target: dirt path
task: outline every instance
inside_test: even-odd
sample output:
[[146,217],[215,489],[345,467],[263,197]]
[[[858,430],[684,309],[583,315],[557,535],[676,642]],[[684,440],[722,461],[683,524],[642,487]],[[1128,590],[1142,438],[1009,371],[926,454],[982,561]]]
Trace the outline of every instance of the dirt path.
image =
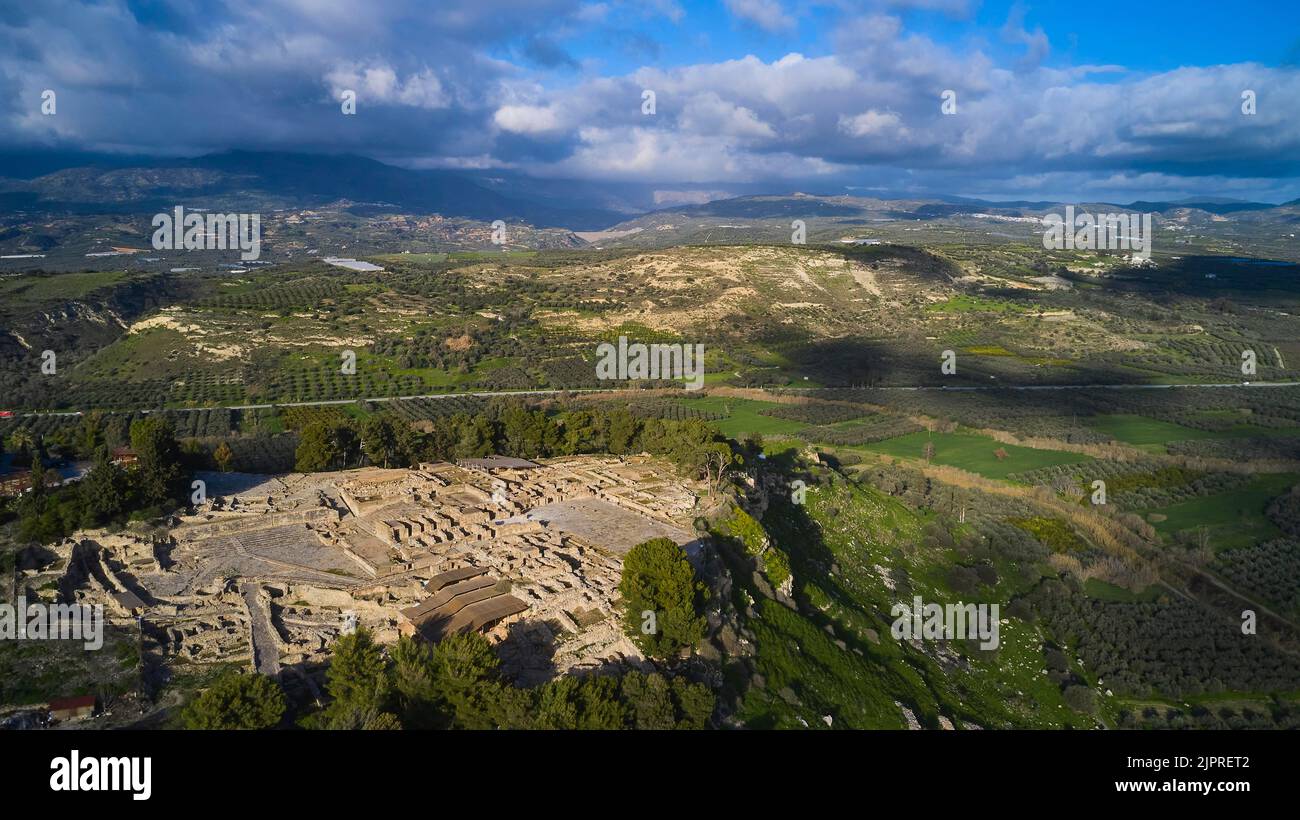
[[874,271],[863,265],[856,263],[852,263],[849,267],[850,272],[858,285],[862,287],[869,293],[874,296],[883,298],[883,293],[879,285]]
[[274,628],[269,610],[258,595],[259,589],[254,582],[245,580],[241,585],[241,594],[249,611],[250,621],[250,633],[253,653],[254,665],[257,672],[274,678],[278,676],[280,671],[278,649]]

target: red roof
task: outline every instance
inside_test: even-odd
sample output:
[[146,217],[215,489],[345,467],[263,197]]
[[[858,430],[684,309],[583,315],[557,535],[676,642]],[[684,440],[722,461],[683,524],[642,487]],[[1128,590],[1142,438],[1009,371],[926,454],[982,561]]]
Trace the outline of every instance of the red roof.
[[94,707],[98,701],[96,695],[86,695],[63,698],[58,698],[50,700],[47,708],[53,710],[77,709],[89,706]]

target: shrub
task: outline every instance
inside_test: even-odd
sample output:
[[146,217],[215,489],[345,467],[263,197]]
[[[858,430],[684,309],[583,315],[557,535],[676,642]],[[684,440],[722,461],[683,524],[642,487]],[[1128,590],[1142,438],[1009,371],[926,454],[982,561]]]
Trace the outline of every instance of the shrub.
[[269,729],[279,724],[286,710],[285,696],[279,684],[270,678],[259,674],[227,673],[216,680],[214,684],[187,705],[181,715],[187,729]]
[[[626,556],[619,588],[623,600],[625,632],[647,655],[665,657],[685,647],[693,646],[703,638],[706,624],[700,613],[706,587],[697,580],[683,548],[667,538],[656,538],[633,547]],[[647,623],[647,612],[654,615]]]

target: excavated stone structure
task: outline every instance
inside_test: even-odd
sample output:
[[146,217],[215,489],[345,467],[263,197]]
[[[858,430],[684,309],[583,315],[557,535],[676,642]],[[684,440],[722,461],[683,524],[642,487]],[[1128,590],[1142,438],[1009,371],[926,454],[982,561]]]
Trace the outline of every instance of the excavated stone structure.
[[501,457],[419,465],[418,469],[362,469],[331,473],[266,476],[206,473],[209,502],[163,531],[148,533],[85,533],[54,549],[58,560],[45,572],[57,578],[63,598],[104,605],[110,619],[139,624],[148,651],[159,653],[164,662],[243,663],[264,673],[303,675],[327,661],[330,644],[340,633],[363,625],[383,644],[406,634],[436,641],[456,631],[479,630],[496,643],[507,674],[526,684],[613,662],[640,664],[642,657],[620,628],[617,599],[623,556],[635,543],[667,536],[696,554],[691,534],[700,484],[679,478],[669,465],[651,458],[581,456],[538,463]]

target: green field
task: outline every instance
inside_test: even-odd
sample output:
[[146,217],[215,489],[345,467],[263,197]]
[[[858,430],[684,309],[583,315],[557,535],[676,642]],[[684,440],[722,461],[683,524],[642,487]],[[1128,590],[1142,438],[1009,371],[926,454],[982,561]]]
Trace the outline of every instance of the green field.
[[1126,603],[1157,600],[1164,590],[1158,585],[1154,585],[1139,592],[1134,592],[1096,578],[1089,578],[1084,585],[1084,590],[1088,596],[1100,600]]
[[709,422],[730,438],[740,438],[746,434],[775,435],[791,434],[809,425],[804,423],[761,415],[759,411],[778,406],[775,402],[709,396],[704,398],[683,400],[684,406],[703,411],[723,414],[727,418]]
[[1137,415],[1100,415],[1089,420],[1089,426],[1122,442],[1138,446],[1157,446],[1163,452],[1163,445],[1170,441],[1224,437],[1225,434],[1191,428],[1172,423]]
[[1090,427],[1112,436],[1119,441],[1157,452],[1165,452],[1164,445],[1172,441],[1199,439],[1221,439],[1226,438],[1292,436],[1300,434],[1295,428],[1267,428],[1244,424],[1235,425],[1229,429],[1218,431],[1196,429],[1169,422],[1137,415],[1116,414],[1095,416],[1088,421]]
[[[1091,456],[1063,451],[1036,449],[1000,443],[988,437],[964,433],[930,433],[922,431],[867,445],[861,449],[901,458],[922,459],[926,442],[934,443],[933,463],[960,468],[991,478],[1004,479],[1013,473],[1063,464],[1077,463],[1091,460]],[[994,452],[1000,449],[1006,452],[1006,457],[1000,461]]]
[[114,284],[127,278],[128,273],[117,271],[88,272],[45,276],[18,277],[0,280],[0,296],[7,301],[36,303],[62,299],[78,299],[99,288]]
[[1172,536],[1178,532],[1204,526],[1209,530],[1212,545],[1216,550],[1248,545],[1280,536],[1282,532],[1264,515],[1267,504],[1273,498],[1285,492],[1300,480],[1300,474],[1270,474],[1256,477],[1245,487],[1227,492],[1190,500],[1166,507],[1143,512],[1157,512],[1167,518],[1152,525],[1164,536]]
[[1008,314],[1029,312],[1030,308],[1018,303],[997,299],[993,299],[964,294],[958,294],[942,302],[935,303],[928,306],[927,310],[931,312],[954,313],[963,313],[978,312]]
[[383,262],[395,263],[396,262],[429,263],[439,263],[447,260],[448,254],[444,252],[427,252],[425,253],[406,253],[384,254],[373,257]]

